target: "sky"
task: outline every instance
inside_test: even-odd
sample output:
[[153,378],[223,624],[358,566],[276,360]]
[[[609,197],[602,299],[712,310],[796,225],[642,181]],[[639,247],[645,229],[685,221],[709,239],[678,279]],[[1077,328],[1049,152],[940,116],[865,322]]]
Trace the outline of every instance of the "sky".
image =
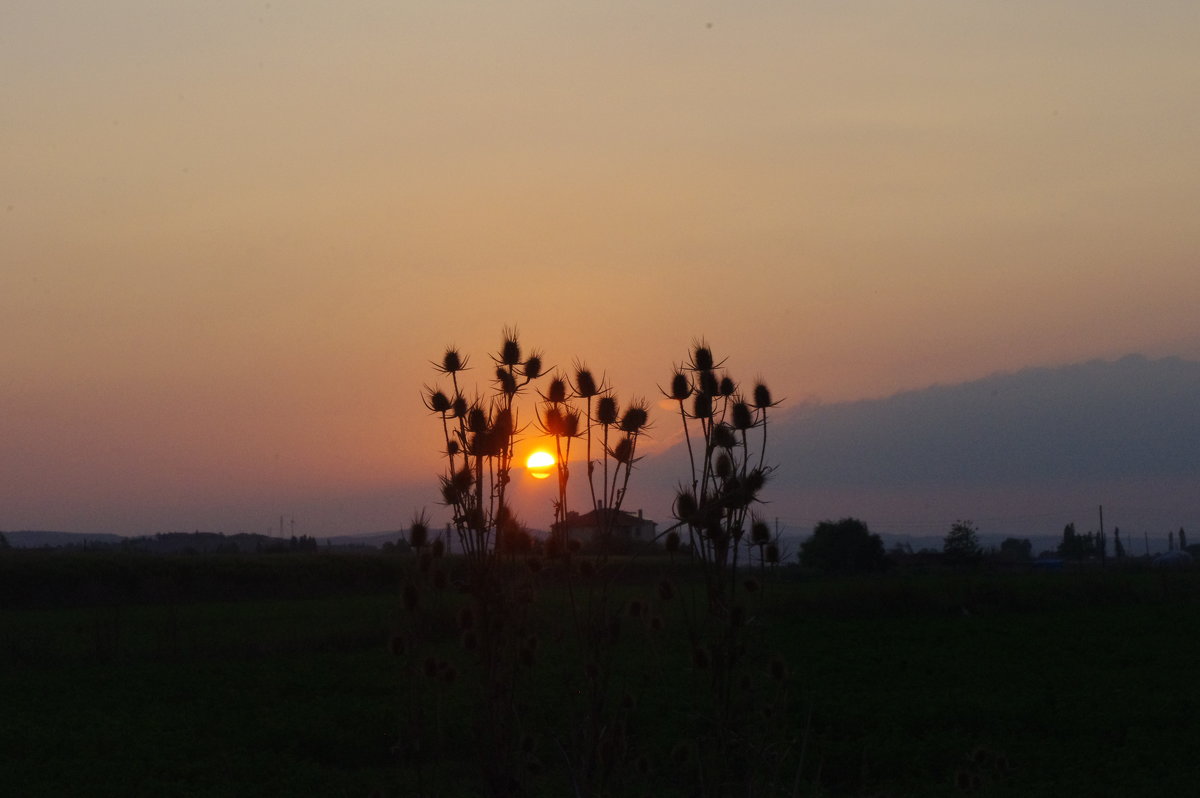
[[[342,533],[398,527],[435,495],[439,430],[419,399],[445,346],[455,344],[481,365],[510,325],[553,366],[581,360],[606,375],[622,397],[653,396],[696,337],[705,337],[742,380],[762,377],[790,403],[854,401],[1020,369],[1136,354],[1200,358],[1195,312],[1200,305],[1200,63],[1194,48],[1200,9],[1194,2],[621,2],[108,2],[17,2],[0,5],[0,528],[142,533],[175,529],[264,531],[295,515],[298,532]],[[656,446],[673,439],[664,417]]]

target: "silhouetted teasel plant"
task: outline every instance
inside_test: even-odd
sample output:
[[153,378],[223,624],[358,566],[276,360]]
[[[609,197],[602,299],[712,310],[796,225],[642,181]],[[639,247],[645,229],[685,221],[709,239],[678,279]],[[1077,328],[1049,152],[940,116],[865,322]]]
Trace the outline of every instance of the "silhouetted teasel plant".
[[765,383],[757,381],[751,393],[746,396],[705,342],[695,342],[689,359],[674,370],[664,396],[677,403],[689,456],[690,483],[678,487],[672,513],[687,533],[693,554],[702,564],[712,609],[727,613],[735,603],[738,585],[737,570],[743,547],[760,546],[760,559],[767,560],[770,533],[751,512],[774,467],[766,464],[768,410],[778,405]]
[[677,405],[689,457],[689,472],[676,493],[673,510],[677,523],[664,534],[668,550],[679,548],[683,542],[676,530],[684,529],[692,556],[703,574],[706,611],[685,614],[693,644],[692,670],[709,683],[711,703],[702,729],[694,738],[700,754],[694,761],[700,795],[753,794],[764,786],[762,773],[779,771],[787,747],[770,736],[787,728],[771,711],[781,709],[783,672],[776,667],[769,691],[752,664],[764,654],[749,644],[746,631],[755,602],[761,599],[761,582],[749,576],[756,549],[760,566],[778,560],[778,545],[768,526],[753,513],[774,467],[766,463],[769,412],[779,404],[761,379],[746,393],[703,340],[694,343],[688,359],[674,369],[663,394]]

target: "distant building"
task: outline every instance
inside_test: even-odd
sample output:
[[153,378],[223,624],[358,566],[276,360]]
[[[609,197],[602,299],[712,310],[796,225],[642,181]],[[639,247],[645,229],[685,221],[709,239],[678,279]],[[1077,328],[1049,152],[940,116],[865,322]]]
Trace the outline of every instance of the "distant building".
[[654,540],[657,523],[644,518],[642,510],[638,510],[636,515],[625,511],[606,508],[600,508],[581,515],[573,511],[569,511],[565,522],[555,522],[550,529],[553,537],[561,538],[564,532],[569,532],[569,539],[585,542],[594,542],[600,540],[607,535],[624,539],[650,541]]

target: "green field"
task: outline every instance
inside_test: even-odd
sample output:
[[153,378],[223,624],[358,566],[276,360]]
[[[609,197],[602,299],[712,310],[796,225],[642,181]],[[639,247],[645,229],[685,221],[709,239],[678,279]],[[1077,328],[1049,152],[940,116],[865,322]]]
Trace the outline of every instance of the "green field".
[[[452,587],[426,596],[417,614],[401,608],[400,585],[412,575],[411,561],[364,556],[136,558],[131,562],[114,555],[18,553],[0,559],[0,691],[0,784],[13,795],[481,795],[479,710],[485,681],[455,619],[465,600]],[[760,752],[759,794],[842,795],[988,795],[1175,795],[1195,793],[1200,774],[1194,740],[1200,697],[1193,678],[1200,661],[1200,571],[933,574],[819,580],[786,570],[762,576],[745,624],[744,700],[765,719],[748,727]],[[710,676],[696,661],[687,618],[699,605],[687,570],[650,560],[622,569],[605,594],[619,622],[601,660],[612,714],[625,731],[602,790],[605,795],[694,795],[703,766],[687,748],[712,719]],[[512,745],[532,765],[518,787],[529,795],[571,795],[571,738],[586,715],[587,658],[572,632],[572,598],[582,607],[605,577],[567,579],[548,568],[539,577],[521,633],[540,636],[538,660],[514,680],[514,711],[526,740]],[[454,678],[422,672],[430,657],[453,667]],[[665,574],[679,589],[669,602],[654,593]],[[768,675],[772,658],[787,665],[782,681]],[[388,648],[397,633],[406,640],[400,657]]]

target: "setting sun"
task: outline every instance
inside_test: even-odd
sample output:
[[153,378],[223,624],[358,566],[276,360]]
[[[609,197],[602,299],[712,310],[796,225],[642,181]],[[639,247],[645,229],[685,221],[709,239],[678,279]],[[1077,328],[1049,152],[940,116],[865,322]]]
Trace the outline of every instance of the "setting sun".
[[526,466],[531,476],[537,479],[544,479],[549,476],[556,461],[553,455],[545,451],[535,451],[529,455],[526,461]]

